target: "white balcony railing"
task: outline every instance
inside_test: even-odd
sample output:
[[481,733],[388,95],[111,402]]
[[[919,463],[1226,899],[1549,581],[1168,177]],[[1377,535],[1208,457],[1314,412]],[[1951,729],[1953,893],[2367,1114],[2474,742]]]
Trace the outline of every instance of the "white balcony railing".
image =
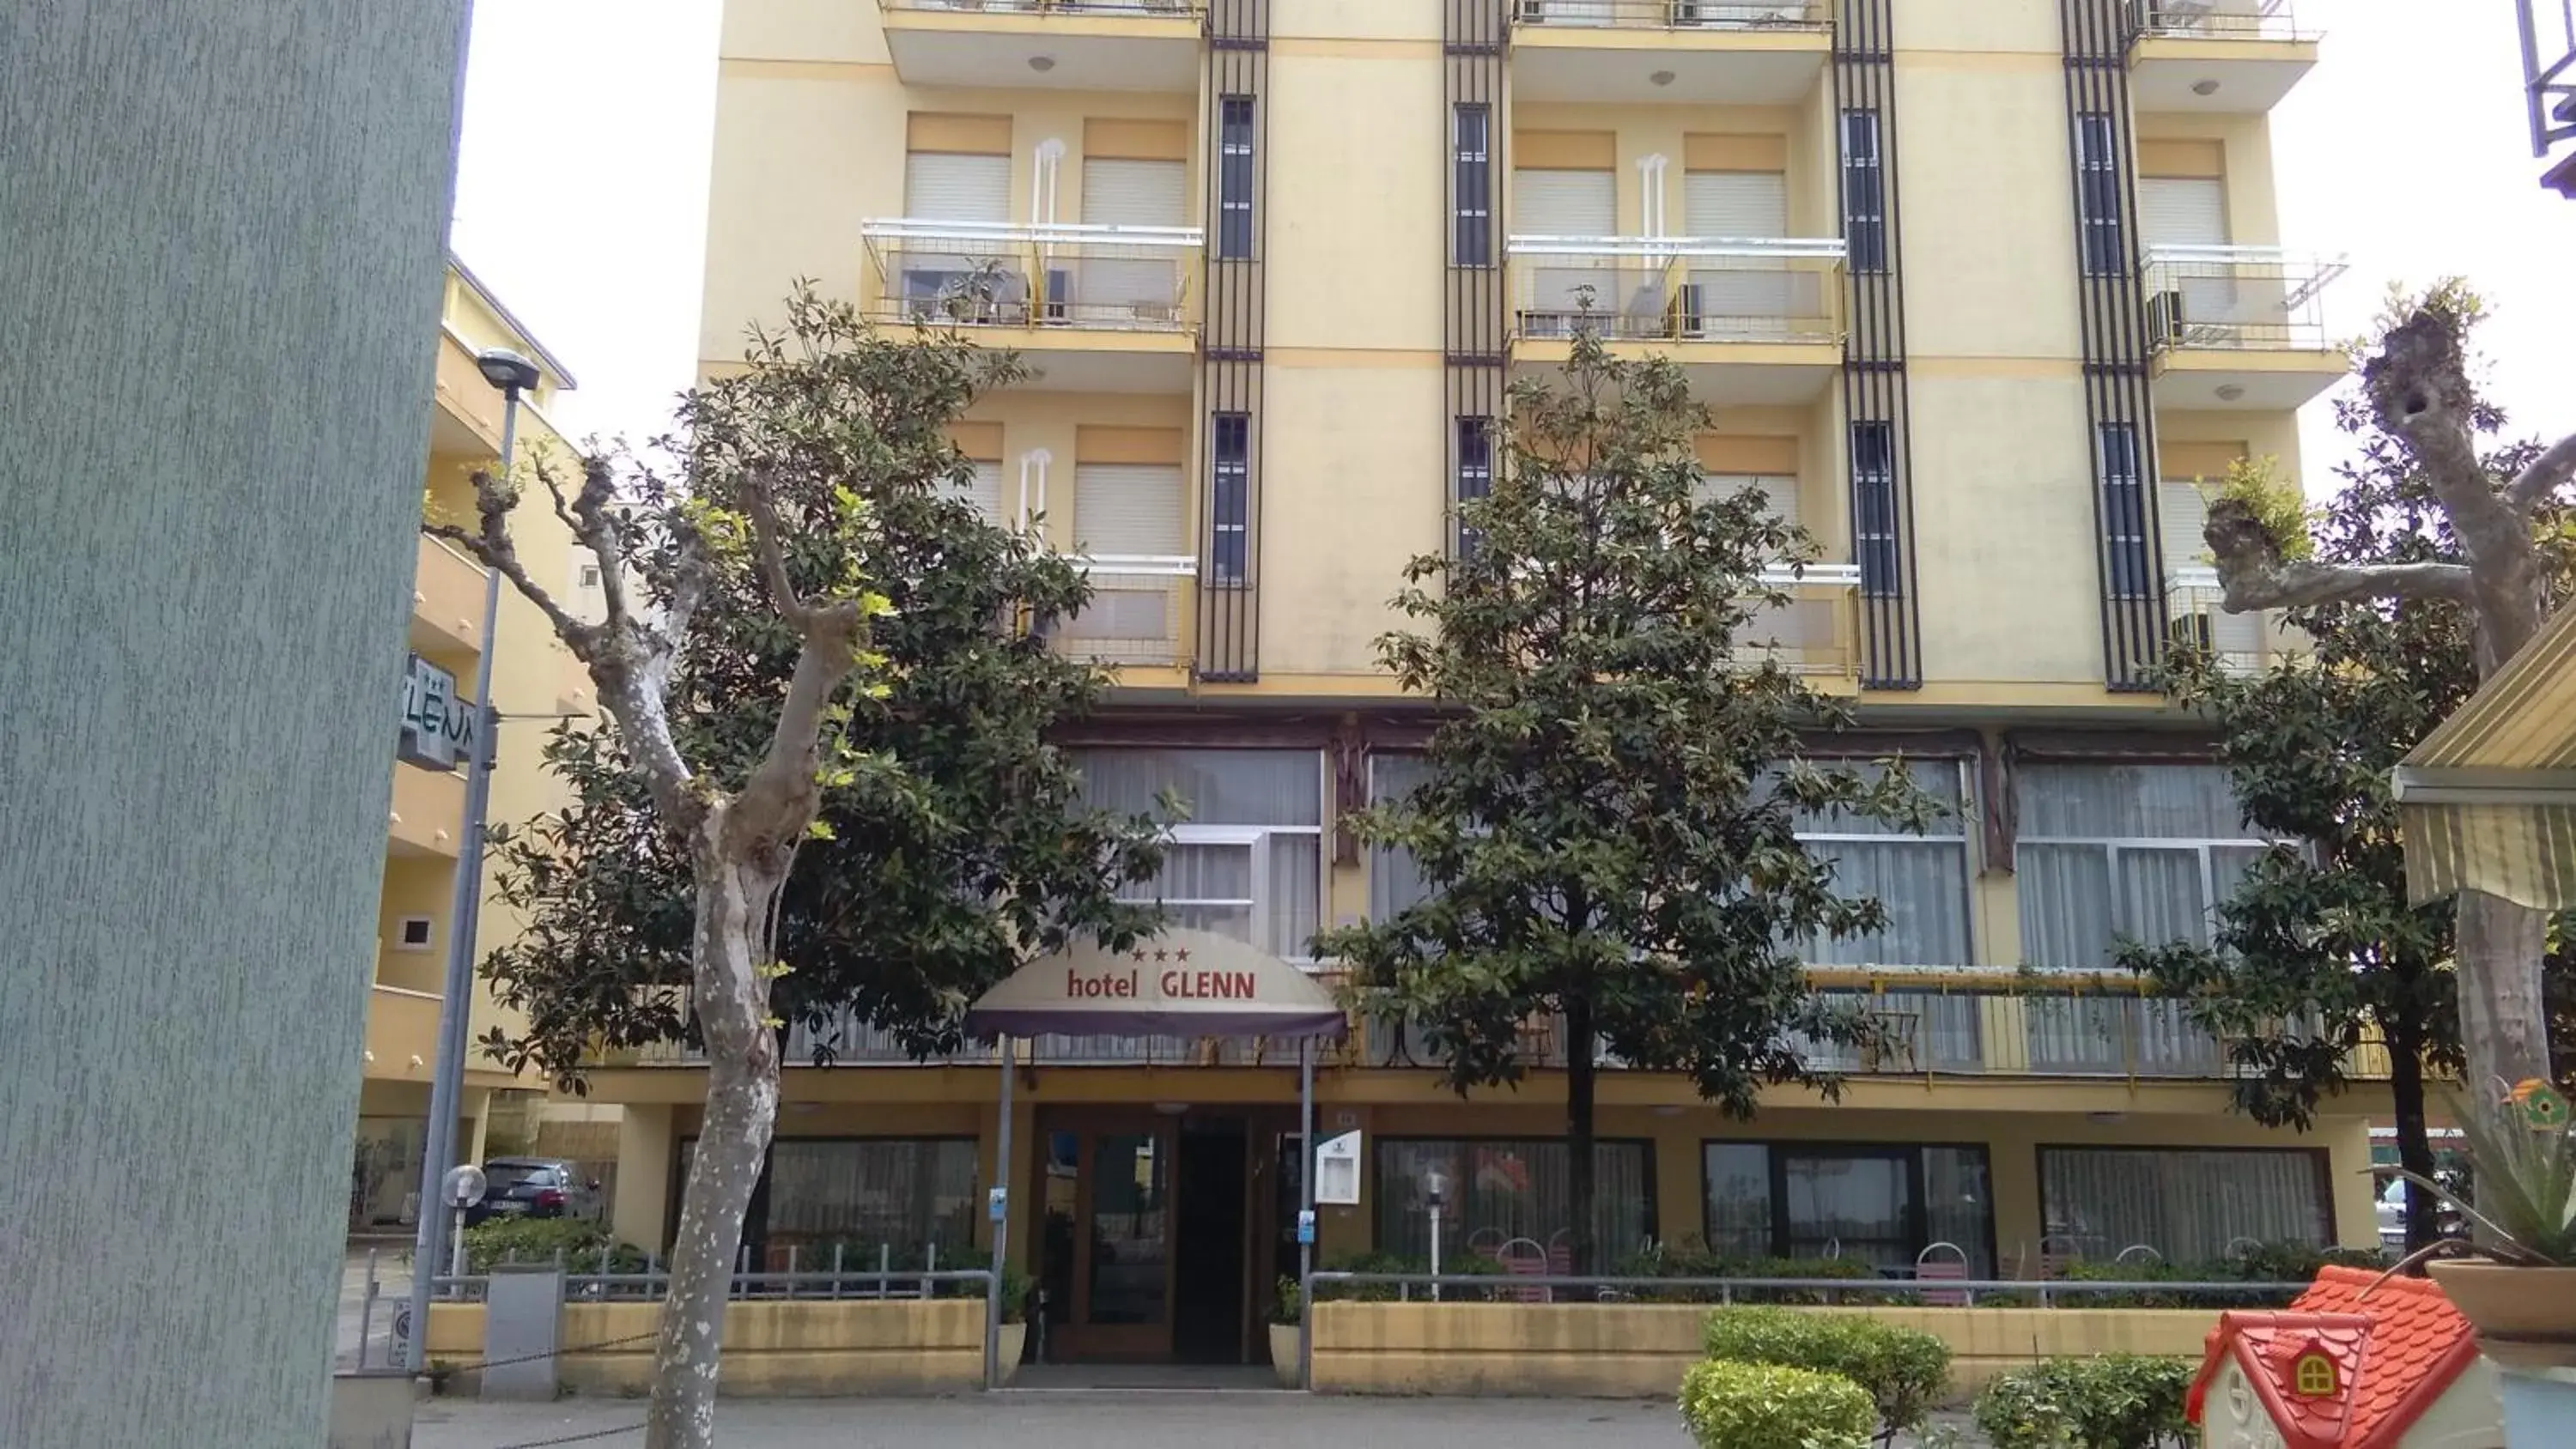
[[2232,246],[2154,246],[2147,249],[2144,269],[2150,346],[2163,350],[2320,351],[2329,346],[2318,301],[2321,292],[2348,269],[2343,258],[2323,259],[2288,253],[2277,247]]
[[1515,0],[1512,10],[1514,23],[1524,26],[1661,29],[1760,30],[1821,30],[1830,28],[1830,15],[1824,0]]
[[1737,634],[1740,649],[1771,659],[1794,673],[1815,676],[1847,676],[1856,669],[1858,638],[1857,599],[1861,577],[1858,565],[1819,563],[1796,569],[1777,565],[1765,570],[1762,583],[1788,596],[1785,605],[1760,607]]
[[1197,573],[1197,559],[1186,556],[1103,555],[1091,557],[1082,563],[1094,589],[1092,599],[1080,614],[1051,623],[1046,632],[1061,651],[1105,664],[1168,665],[1180,662],[1191,588]]
[[891,320],[1118,331],[1186,331],[1192,326],[1191,285],[1204,235],[1200,228],[978,223],[904,218],[865,221],[860,229],[877,280],[877,314]]
[[1612,338],[1726,341],[1838,341],[1841,336],[1841,269],[1847,248],[1841,239],[1582,237],[1526,235],[1510,237],[1506,248],[1514,264],[1517,330],[1524,337],[1568,336],[1584,321]]
[[896,11],[961,12],[1008,14],[1090,15],[1130,17],[1196,17],[1204,13],[1204,0],[886,0],[888,9]]
[[2299,29],[2290,0],[2128,0],[2129,33],[2140,38],[2210,39],[2254,41],[2303,41],[2316,39],[2316,33]]
[[2178,642],[2190,643],[2211,652],[2222,672],[2241,675],[2259,672],[2266,664],[2265,636],[2268,616],[2261,613],[2229,613],[2223,606],[2224,593],[2214,567],[2203,565],[2168,567],[2166,579],[2167,616],[2172,637]]

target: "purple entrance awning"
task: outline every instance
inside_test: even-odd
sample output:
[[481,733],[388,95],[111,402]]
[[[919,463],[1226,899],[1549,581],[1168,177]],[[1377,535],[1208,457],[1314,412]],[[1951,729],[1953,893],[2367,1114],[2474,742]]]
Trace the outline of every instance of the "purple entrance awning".
[[1298,967],[1251,946],[1203,931],[1168,930],[1121,953],[1088,942],[1035,960],[985,994],[967,1012],[966,1029],[979,1040],[1004,1035],[1170,1035],[1188,1037],[1339,1037],[1346,1029],[1345,1012],[1325,987]]

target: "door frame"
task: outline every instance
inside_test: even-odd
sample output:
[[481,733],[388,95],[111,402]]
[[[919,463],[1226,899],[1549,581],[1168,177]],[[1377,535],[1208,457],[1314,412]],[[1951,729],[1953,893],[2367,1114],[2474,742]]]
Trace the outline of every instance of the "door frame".
[[[1077,1161],[1072,1263],[1068,1274],[1071,1296],[1063,1323],[1050,1329],[1050,1346],[1065,1360],[1160,1362],[1172,1357],[1177,1242],[1181,1208],[1177,1162],[1180,1119],[1143,1106],[1041,1107],[1034,1132],[1038,1175],[1042,1176],[1053,1133],[1071,1133],[1077,1140]],[[1151,1136],[1160,1155],[1166,1184],[1162,1306],[1158,1323],[1097,1326],[1088,1322],[1091,1305],[1093,1200],[1096,1186],[1096,1150],[1100,1137],[1124,1135]],[[1044,1262],[1045,1236],[1042,1230],[1032,1236],[1033,1275],[1042,1279],[1048,1265]]]
[[1769,1165],[1772,1191],[1778,1214],[1774,1235],[1774,1251],[1785,1257],[1794,1257],[1797,1240],[1788,1210],[1788,1170],[1791,1157],[1850,1161],[1871,1160],[1891,1162],[1899,1168],[1906,1186],[1907,1200],[1903,1230],[1918,1252],[1930,1241],[1922,1147],[1914,1144],[1833,1141],[1817,1142],[1772,1143]]

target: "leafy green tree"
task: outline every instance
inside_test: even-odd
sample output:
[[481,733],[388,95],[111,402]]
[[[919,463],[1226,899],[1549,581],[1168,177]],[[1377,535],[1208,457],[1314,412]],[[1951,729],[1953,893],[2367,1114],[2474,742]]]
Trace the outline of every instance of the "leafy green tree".
[[[2396,1137],[2403,1167],[2428,1180],[2436,1167],[2428,1129],[2426,1075],[2452,1076],[2464,1067],[2457,987],[2458,905],[2450,900],[2411,906],[2392,773],[2410,750],[2473,694],[2481,677],[2470,604],[2460,596],[2365,593],[2287,610],[2286,619],[2313,641],[2314,655],[2249,677],[2229,673],[2205,650],[2176,650],[2167,681],[2179,703],[2204,711],[2222,728],[2221,758],[2249,821],[2269,836],[2291,841],[2258,859],[2219,908],[2213,943],[2123,944],[2121,963],[2191,1000],[2195,1018],[2230,1041],[2236,1107],[2267,1126],[2309,1127],[2322,1100],[2343,1090],[2354,1051],[2375,1036],[2387,1049]],[[2303,506],[2294,487],[2245,468],[2228,482],[2223,506],[2260,520],[2291,566],[2355,578],[2420,577],[2423,569],[2456,568],[2461,551],[2433,477],[2367,398],[2339,402],[2338,423],[2358,447],[2326,505]],[[2502,444],[2503,415],[2477,404],[2465,415],[2491,487],[2506,489],[2541,456],[2536,444]],[[2547,576],[2566,578],[2565,505],[2545,494],[2530,505]],[[2429,1244],[2437,1230],[2430,1196],[2409,1187],[2409,1249]],[[2476,315],[2464,293],[2444,291],[2428,304]]]
[[1094,669],[1058,658],[1025,625],[1078,611],[1088,595],[1077,568],[980,519],[956,496],[972,475],[945,432],[980,393],[1020,375],[1016,364],[941,333],[885,338],[841,305],[798,291],[783,335],[755,334],[745,369],[684,397],[669,472],[633,459],[590,461],[577,491],[540,465],[555,507],[600,566],[605,618],[580,619],[528,574],[508,534],[513,480],[478,478],[478,528],[432,525],[499,571],[542,610],[591,676],[606,719],[557,733],[548,751],[572,802],[499,847],[504,897],[530,915],[528,932],[485,966],[503,1001],[527,1012],[527,1029],[486,1040],[500,1058],[574,1080],[588,1050],[684,1037],[703,1045],[708,1066],[705,1120],[683,1195],[645,1425],[650,1449],[708,1446],[728,1281],[774,1125],[786,1021],[827,1021],[848,1006],[921,1052],[953,1043],[964,1002],[1032,953],[1084,933],[1119,943],[1150,922],[1115,893],[1153,868],[1154,825],[1085,810],[1068,764],[1043,739],[1049,724],[1090,706],[1104,683]]
[[1813,559],[1813,544],[1767,511],[1758,491],[1708,497],[1691,446],[1708,419],[1669,360],[1615,361],[1589,327],[1579,329],[1561,383],[1516,386],[1503,469],[1488,497],[1461,505],[1462,550],[1413,559],[1395,607],[1429,629],[1385,636],[1380,657],[1405,688],[1449,709],[1428,742],[1423,783],[1355,820],[1361,839],[1410,853],[1430,894],[1422,902],[1319,939],[1318,950],[1347,962],[1355,1002],[1372,1015],[1416,1021],[1459,1092],[1523,1077],[1523,1025],[1543,1013],[1562,1017],[1566,1050],[1572,1256],[1593,1269],[1596,1042],[1637,1067],[1689,1071],[1703,1094],[1734,1115],[1751,1115],[1765,1082],[1832,1084],[1804,1061],[1792,1032],[1850,1043],[1870,1033],[1857,1015],[1831,1010],[1809,989],[1794,943],[1882,928],[1882,907],[1835,894],[1830,867],[1796,839],[1801,814],[1839,811],[1920,827],[1934,807],[1902,771],[1867,773],[1803,761],[1800,732],[1843,717],[1787,666],[1745,645],[1763,611],[1788,603],[1765,570]]

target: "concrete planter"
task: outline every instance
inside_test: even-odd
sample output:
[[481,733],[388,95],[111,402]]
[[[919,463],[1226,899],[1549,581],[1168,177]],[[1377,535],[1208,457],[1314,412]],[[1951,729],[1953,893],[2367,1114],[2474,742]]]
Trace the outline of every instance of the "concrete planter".
[[1272,1323],[1268,1327],[1268,1340],[1272,1364],[1279,1383],[1285,1388],[1301,1388],[1301,1325]]
[[2482,1353],[2495,1367],[2507,1445],[2512,1449],[2548,1449],[2566,1442],[2566,1425],[2576,1421],[2576,1268],[2536,1268],[2512,1266],[2482,1259],[2434,1261],[2428,1271],[2457,1308],[2477,1329]]
[[1005,1323],[998,1326],[996,1350],[998,1361],[995,1383],[1006,1386],[1014,1379],[1025,1352],[1028,1325],[1024,1322]]

